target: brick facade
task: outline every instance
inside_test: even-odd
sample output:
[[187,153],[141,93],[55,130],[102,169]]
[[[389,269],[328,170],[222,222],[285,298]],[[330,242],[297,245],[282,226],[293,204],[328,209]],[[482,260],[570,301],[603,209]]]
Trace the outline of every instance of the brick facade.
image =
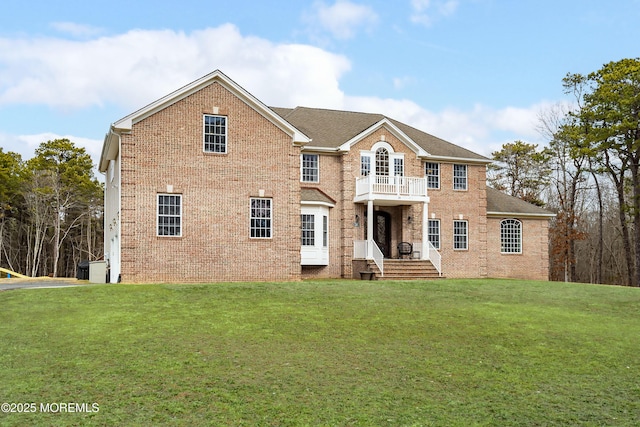
[[[106,140],[100,167],[107,175],[105,202],[105,252],[111,263],[112,271],[128,283],[296,280],[303,278],[351,278],[360,265],[354,259],[354,241],[367,239],[367,203],[354,202],[362,152],[371,152],[374,144],[388,144],[393,154],[404,154],[404,177],[425,177],[425,160],[440,164],[440,189],[428,189],[429,203],[374,202],[376,215],[386,218],[390,232],[389,255],[396,258],[398,242],[420,242],[423,238],[423,209],[428,209],[427,218],[440,220],[440,250],[443,274],[449,277],[510,277],[545,280],[548,273],[547,228],[549,219],[543,215],[523,218],[523,254],[500,254],[500,218],[488,214],[486,175],[487,160],[473,153],[456,156],[462,149],[409,127],[384,119],[376,126],[379,116],[323,110],[303,110],[301,114],[318,114],[326,118],[348,116],[343,125],[359,120],[365,124],[354,124],[355,133],[343,132],[342,138],[351,139],[350,146],[344,147],[345,139],[332,139],[301,122],[287,116],[292,110],[267,108],[221,73],[216,72],[173,98],[165,98],[115,124]],[[332,202],[328,208],[328,265],[301,265],[301,202],[302,188],[318,190]],[[182,195],[182,235],[178,237],[157,236],[157,200],[159,194]],[[203,118],[205,114],[221,115],[227,118],[227,152],[223,154],[203,152]],[[272,237],[263,239],[250,237],[250,198],[272,199]],[[301,182],[301,153],[318,154],[319,182]],[[467,249],[457,250],[453,247],[454,220],[468,223]],[[467,165],[467,189],[453,190],[453,169],[455,164]],[[429,153],[439,148],[428,144],[441,144],[452,153],[431,158]],[[423,137],[422,145],[412,142]]]
[[[299,217],[300,213],[299,184],[299,148],[292,144],[291,138],[221,85],[215,83],[133,125],[131,133],[122,137],[122,278],[128,282],[196,282],[250,280],[287,280],[300,279]],[[156,196],[161,193],[182,194],[183,228],[181,237],[158,237],[156,231]],[[269,239],[254,239],[249,237],[250,197],[273,198],[273,237]],[[203,153],[203,114],[215,113],[228,117],[227,154]]]

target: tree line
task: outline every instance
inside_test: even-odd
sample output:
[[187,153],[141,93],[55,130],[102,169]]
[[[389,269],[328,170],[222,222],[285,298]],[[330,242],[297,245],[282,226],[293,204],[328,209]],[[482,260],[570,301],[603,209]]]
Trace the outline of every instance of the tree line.
[[640,286],[640,58],[610,62],[598,70],[588,74],[568,73],[562,81],[564,92],[573,98],[569,106],[556,106],[541,113],[539,119],[539,129],[549,143],[544,147],[520,141],[506,144],[492,155],[496,163],[489,167],[488,184],[515,196],[553,211],[557,214],[550,226],[550,279],[555,280]]
[[75,277],[80,262],[100,259],[103,255],[103,185],[94,177],[92,160],[83,147],[78,147],[66,138],[41,143],[35,151],[35,157],[25,161],[16,152],[4,152],[0,146],[0,266],[16,272],[30,276]]

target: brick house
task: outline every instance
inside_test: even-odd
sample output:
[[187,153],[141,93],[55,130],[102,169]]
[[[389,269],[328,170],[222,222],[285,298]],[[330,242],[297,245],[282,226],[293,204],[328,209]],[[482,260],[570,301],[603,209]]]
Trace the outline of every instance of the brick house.
[[360,271],[372,269],[378,278],[426,277],[430,275],[452,277],[508,277],[546,280],[548,276],[548,221],[554,214],[486,187],[487,158],[382,115],[299,107],[293,109],[268,107],[218,70],[113,123],[105,138],[99,168],[105,175],[105,252],[112,282],[206,282],[360,277]]

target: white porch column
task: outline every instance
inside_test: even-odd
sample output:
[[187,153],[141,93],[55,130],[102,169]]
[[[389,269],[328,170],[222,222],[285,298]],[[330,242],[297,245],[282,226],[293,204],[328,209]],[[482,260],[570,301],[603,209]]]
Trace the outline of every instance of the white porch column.
[[374,215],[373,200],[368,200],[367,209],[367,252],[366,259],[373,259],[373,232],[374,222],[373,217]]
[[429,255],[429,251],[428,228],[428,221],[429,217],[428,206],[428,200],[423,203],[422,224],[422,244],[421,259],[426,260],[430,259]]

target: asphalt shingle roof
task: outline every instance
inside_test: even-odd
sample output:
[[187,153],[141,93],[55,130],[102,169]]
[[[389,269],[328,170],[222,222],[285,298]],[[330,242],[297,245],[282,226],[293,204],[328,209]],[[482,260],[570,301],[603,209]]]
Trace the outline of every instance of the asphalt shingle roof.
[[530,216],[536,216],[549,217],[554,215],[554,213],[542,208],[512,196],[506,194],[490,187],[486,187],[487,203],[487,213],[499,213],[518,214]]
[[302,107],[291,108],[283,108],[271,107],[271,109],[313,140],[309,146],[325,148],[336,148],[382,120],[386,118],[409,137],[419,146],[432,156],[468,159],[490,162],[490,160],[485,157],[381,114],[344,111]]

